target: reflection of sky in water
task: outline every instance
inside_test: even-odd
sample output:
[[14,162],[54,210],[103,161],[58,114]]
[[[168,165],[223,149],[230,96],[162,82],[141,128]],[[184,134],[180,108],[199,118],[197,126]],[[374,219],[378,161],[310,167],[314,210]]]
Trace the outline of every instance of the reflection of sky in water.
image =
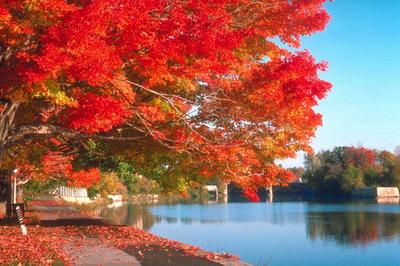
[[211,204],[207,205],[195,204],[157,205],[146,208],[135,208],[122,213],[133,213],[136,218],[124,219],[140,224],[146,229],[158,235],[203,247],[208,250],[220,252],[227,252],[240,255],[243,260],[258,265],[266,265],[267,261],[270,266],[283,265],[400,265],[400,205],[384,205],[360,203],[334,204],[324,204],[301,202],[277,202],[275,203],[245,203]]
[[224,222],[248,222],[267,221],[271,223],[297,223],[304,220],[304,203],[277,203],[273,204],[257,203],[250,204],[246,203],[231,203],[229,204],[219,204],[203,205],[199,204],[187,205],[166,205],[156,206],[149,209],[152,214],[161,217],[172,217],[180,219],[191,220],[203,223]]

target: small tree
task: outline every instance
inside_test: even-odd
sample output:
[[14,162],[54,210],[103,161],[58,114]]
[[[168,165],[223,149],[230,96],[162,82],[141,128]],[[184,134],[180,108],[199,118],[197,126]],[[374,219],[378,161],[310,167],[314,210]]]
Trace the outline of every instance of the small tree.
[[364,184],[362,171],[358,168],[354,166],[351,165],[347,168],[346,168],[339,178],[339,184],[341,192],[345,194],[349,194],[355,189],[365,187],[365,184]]

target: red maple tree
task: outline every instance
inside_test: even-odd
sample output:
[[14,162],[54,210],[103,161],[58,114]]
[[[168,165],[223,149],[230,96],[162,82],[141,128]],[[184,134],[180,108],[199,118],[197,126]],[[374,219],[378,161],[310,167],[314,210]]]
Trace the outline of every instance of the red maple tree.
[[[321,121],[321,115],[312,110],[331,88],[331,84],[320,79],[318,73],[326,69],[326,63],[317,63],[308,51],[290,52],[278,43],[300,48],[300,37],[325,29],[329,16],[323,6],[325,0],[187,0],[153,0],[143,1],[121,0],[0,0],[0,95],[3,105],[1,125],[3,132],[1,138],[2,151],[9,157],[18,149],[27,150],[40,146],[40,152],[19,152],[19,160],[10,160],[15,164],[32,164],[36,170],[46,168],[45,158],[58,147],[50,139],[55,138],[67,145],[93,151],[88,142],[95,143],[102,148],[143,163],[143,167],[162,166],[165,171],[165,180],[172,172],[175,176],[167,182],[157,179],[161,183],[176,183],[179,191],[194,183],[216,178],[241,185],[249,196],[259,187],[285,183],[293,176],[274,164],[275,160],[292,157],[300,150],[310,151],[309,142]],[[169,161],[161,160],[168,155]],[[153,158],[151,164],[146,158]]]

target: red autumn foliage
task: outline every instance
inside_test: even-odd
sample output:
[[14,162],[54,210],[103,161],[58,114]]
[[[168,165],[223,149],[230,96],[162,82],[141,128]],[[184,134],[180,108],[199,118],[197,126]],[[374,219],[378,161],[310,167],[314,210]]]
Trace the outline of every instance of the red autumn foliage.
[[68,185],[76,187],[82,187],[87,188],[93,185],[93,184],[97,184],[100,180],[100,170],[96,168],[90,168],[92,169],[85,170],[81,170],[76,172],[72,172],[69,178],[68,179]]
[[244,191],[244,196],[250,200],[252,202],[256,202],[260,201],[260,197],[258,195],[257,191],[249,190],[248,189]]
[[20,228],[17,226],[0,226],[0,246],[1,250],[0,255],[0,265],[11,265],[17,263],[43,265],[51,265],[57,261],[63,261],[67,265],[72,265],[71,260],[61,251],[66,243],[66,240],[63,235],[65,235],[63,228],[28,227],[29,232],[29,236],[25,236],[21,235]]
[[[331,88],[331,84],[319,78],[319,71],[326,71],[326,63],[316,62],[308,51],[292,52],[280,45],[277,39],[290,46],[300,48],[300,37],[323,30],[330,18],[323,6],[326,0],[263,0],[259,1],[249,0],[130,1],[120,0],[67,1],[63,0],[13,1],[0,0],[0,98],[22,103],[23,115],[17,119],[16,131],[10,133],[10,146],[29,135],[29,140],[47,147],[52,144],[41,135],[61,135],[73,142],[90,140],[108,144],[107,140],[130,141],[154,159],[153,153],[167,153],[172,157],[187,153],[191,154],[185,162],[180,163],[181,172],[207,173],[204,179],[212,177],[239,184],[246,190],[255,190],[257,186],[289,182],[291,176],[274,164],[276,160],[295,156],[298,151],[310,151],[310,141],[321,122],[321,116],[313,109]],[[36,125],[51,126],[51,130],[39,130]],[[45,170],[50,172],[51,163],[45,162]],[[120,153],[129,158],[130,153],[119,149]],[[67,163],[61,172],[69,172]],[[84,174],[75,174],[82,179]]]
[[49,152],[44,155],[42,160],[43,166],[43,171],[46,176],[56,176],[67,179],[67,184],[70,186],[87,188],[92,186],[100,181],[101,173],[98,168],[91,168],[86,170],[74,171],[71,162],[74,158],[73,156],[66,156],[59,152]]
[[103,96],[92,93],[87,93],[78,95],[78,106],[70,110],[67,115],[67,120],[66,124],[71,128],[87,133],[103,132],[108,131],[114,127],[123,123],[130,113],[123,101],[109,96]]
[[73,157],[71,156],[66,156],[58,152],[49,152],[43,156],[42,160],[44,173],[49,174],[53,174],[55,173],[60,174],[65,176],[69,176],[72,171],[71,159],[72,161]]
[[362,147],[347,147],[344,152],[344,162],[347,164],[351,164],[363,170],[367,169],[369,167],[374,166],[377,162],[377,152],[371,149],[366,148]]

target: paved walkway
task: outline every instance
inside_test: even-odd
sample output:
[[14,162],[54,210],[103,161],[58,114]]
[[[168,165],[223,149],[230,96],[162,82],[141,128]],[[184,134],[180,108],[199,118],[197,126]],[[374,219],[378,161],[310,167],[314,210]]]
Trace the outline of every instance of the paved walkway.
[[[77,238],[70,237],[68,242],[63,251],[72,258],[75,265],[92,266],[90,265],[115,266],[121,266],[125,265],[140,266],[140,262],[133,256],[115,247],[106,245],[96,238],[85,238],[84,244]],[[41,225],[48,226],[79,225],[96,225],[107,224],[107,221],[98,217],[89,217],[81,214],[76,208],[67,206],[49,206],[36,205],[29,207],[33,210],[40,212],[41,216]]]
[[101,242],[95,238],[85,239],[85,246],[81,246],[77,245],[77,240],[74,239],[68,243],[68,245],[64,248],[64,252],[68,255],[74,258],[75,265],[80,265],[87,266],[92,265],[115,266],[121,266],[125,265],[140,266],[140,262],[134,257],[123,251],[114,247],[108,246]]

